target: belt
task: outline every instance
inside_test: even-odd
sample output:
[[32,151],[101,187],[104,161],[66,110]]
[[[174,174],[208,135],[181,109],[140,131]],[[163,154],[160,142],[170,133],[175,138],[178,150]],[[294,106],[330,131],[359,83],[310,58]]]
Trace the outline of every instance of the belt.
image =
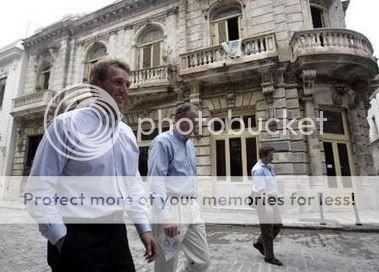
[[124,224],[123,214],[125,214],[121,211],[119,211],[112,213],[112,214],[94,218],[74,217],[63,217],[63,222],[66,224],[118,224]]

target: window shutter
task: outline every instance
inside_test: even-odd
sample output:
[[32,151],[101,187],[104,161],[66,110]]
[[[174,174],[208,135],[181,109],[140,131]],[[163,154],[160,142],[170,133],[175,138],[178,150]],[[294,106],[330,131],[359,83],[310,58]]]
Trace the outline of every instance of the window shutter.
[[222,21],[222,22],[217,23],[217,27],[218,39],[219,44],[220,44],[227,41],[227,30],[226,21]]
[[153,45],[153,67],[157,67],[161,65],[161,45],[160,47],[161,43],[159,42],[154,44]]
[[151,45],[150,45],[143,47],[142,51],[143,51],[142,67],[143,69],[148,68],[152,67],[151,66]]

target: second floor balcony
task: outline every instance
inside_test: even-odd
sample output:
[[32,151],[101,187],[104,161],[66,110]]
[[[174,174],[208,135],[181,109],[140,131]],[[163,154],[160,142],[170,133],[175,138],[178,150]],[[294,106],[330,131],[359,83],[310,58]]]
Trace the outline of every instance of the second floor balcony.
[[344,75],[348,78],[360,77],[366,74],[373,76],[377,73],[377,64],[373,47],[369,39],[362,34],[348,29],[321,28],[319,29],[307,30],[294,33],[290,43],[292,54],[292,61],[302,67],[320,67],[319,71],[324,74],[333,76]]
[[162,66],[142,69],[131,71],[130,76],[130,80],[131,84],[129,93],[132,95],[140,95],[149,93],[150,94],[156,92],[166,92],[173,82],[172,82],[175,78],[175,69],[171,65],[167,66]]
[[[47,107],[50,102],[54,97],[56,93],[51,90],[44,90],[35,92],[22,95],[13,99],[13,103],[11,111],[11,115],[14,117],[19,117],[28,116],[32,114],[38,114],[42,116]],[[55,106],[54,102],[51,106]]]
[[[278,56],[276,41],[274,33],[262,36],[249,38],[242,40],[240,45],[241,53],[240,57],[232,58],[228,55],[222,46],[220,45],[199,50],[180,55],[180,76],[185,77],[199,77],[203,79],[207,77],[207,74],[214,74],[214,72],[221,72],[227,67],[231,73],[234,71],[244,70],[245,71],[254,67],[250,65],[251,63],[265,59],[273,58]],[[246,64],[250,64],[247,67]]]

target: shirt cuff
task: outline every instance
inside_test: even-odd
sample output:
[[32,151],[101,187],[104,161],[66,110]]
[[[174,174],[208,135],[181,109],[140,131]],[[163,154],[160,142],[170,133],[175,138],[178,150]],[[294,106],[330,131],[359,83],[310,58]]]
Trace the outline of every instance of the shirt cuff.
[[62,237],[66,236],[67,232],[67,229],[65,225],[63,224],[40,224],[39,227],[39,229],[43,236],[47,238],[51,244],[55,245]]
[[146,232],[151,232],[152,230],[150,224],[135,224],[136,229],[139,235],[141,235]]

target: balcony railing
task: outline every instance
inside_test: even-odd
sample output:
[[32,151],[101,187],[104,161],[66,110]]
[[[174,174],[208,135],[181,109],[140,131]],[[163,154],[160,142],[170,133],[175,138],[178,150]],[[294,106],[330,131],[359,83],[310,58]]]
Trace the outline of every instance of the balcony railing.
[[171,76],[171,70],[170,66],[158,66],[160,67],[149,68],[132,71],[130,75],[130,80],[131,84],[130,88],[147,87],[150,85],[157,83],[167,82],[170,80]]
[[[196,72],[196,70],[200,70],[212,68],[216,68],[224,65],[227,61],[231,60],[224,50],[221,45],[212,47],[187,53],[180,56],[181,60],[181,74],[185,74],[189,72]],[[276,49],[275,34],[270,34],[268,35],[245,39],[241,43],[241,57],[237,60],[235,59],[233,63],[240,62],[247,62],[258,59],[261,59],[275,55],[276,55]]]
[[23,95],[14,99],[13,98],[13,103],[12,114],[16,114],[21,112],[25,112],[32,111],[35,109],[39,109],[43,110],[43,108],[47,106],[51,100],[55,95],[57,93],[51,90],[45,90],[43,91],[35,92],[28,94]]
[[330,29],[326,28],[324,29],[319,29],[295,32],[290,43],[293,53],[294,60],[301,56],[321,54],[343,54],[354,55],[373,59],[373,47],[369,40],[363,35],[354,31],[346,29]]

